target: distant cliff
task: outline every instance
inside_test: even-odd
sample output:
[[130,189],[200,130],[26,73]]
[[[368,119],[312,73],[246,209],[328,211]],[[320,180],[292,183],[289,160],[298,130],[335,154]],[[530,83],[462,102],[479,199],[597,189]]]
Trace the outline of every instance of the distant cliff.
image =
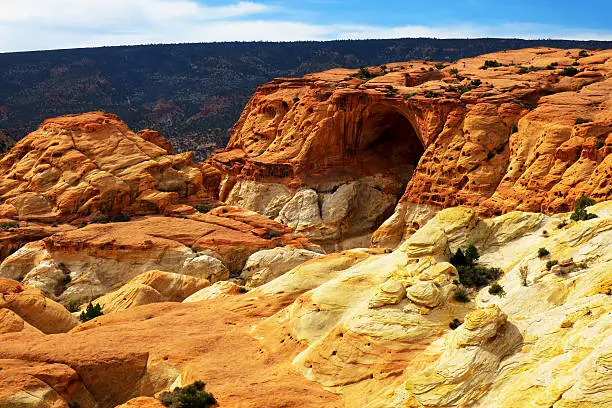
[[16,140],[35,130],[44,119],[64,114],[101,110],[116,113],[133,129],[153,128],[159,131],[172,142],[177,152],[196,150],[196,158],[206,157],[216,148],[225,146],[229,138],[229,131],[257,86],[276,77],[294,77],[335,67],[352,67],[380,65],[390,61],[425,59],[449,61],[495,51],[541,45],[562,48],[611,48],[612,42],[592,41],[485,39],[465,40],[400,39],[382,40],[281,43],[225,43],[137,46],[0,54],[0,127]]

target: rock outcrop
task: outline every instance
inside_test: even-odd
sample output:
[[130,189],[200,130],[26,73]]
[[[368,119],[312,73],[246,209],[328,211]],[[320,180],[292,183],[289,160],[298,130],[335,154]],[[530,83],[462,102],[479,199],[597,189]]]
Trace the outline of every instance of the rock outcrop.
[[116,116],[99,112],[61,117],[45,121],[40,128],[17,143],[0,161],[0,216],[36,221],[54,222],[67,221],[102,213],[107,215],[162,214],[180,211],[180,203],[198,203],[207,199],[203,186],[200,166],[192,162],[192,155],[188,153],[173,155],[171,146],[156,132],[146,130],[136,135]]
[[[402,197],[392,217],[388,219],[373,237],[374,244],[394,248],[442,208],[464,205],[476,208],[480,214],[491,216],[515,210],[544,212],[548,214],[569,211],[577,197],[585,193],[599,201],[612,198],[611,175],[612,127],[610,63],[612,51],[581,52],[577,50],[535,48],[491,54],[444,64],[417,62],[393,63],[363,71],[336,69],[295,79],[278,79],[259,87],[236,125],[227,148],[214,154],[207,162],[225,176],[219,192],[220,199],[232,201],[274,217],[280,211],[279,220],[302,229],[312,239],[324,245],[371,233],[386,217],[385,208]],[[355,207],[336,223],[322,219],[325,197],[349,184],[366,179],[380,197]],[[354,211],[367,211],[369,221],[355,224]],[[339,208],[351,208],[351,200],[343,200]],[[268,197],[250,203],[245,197]],[[375,212],[363,210],[376,201]]]
[[231,272],[239,274],[250,255],[261,250],[284,246],[306,249],[319,249],[303,237],[293,234],[289,228],[254,212],[232,207],[220,207],[207,214],[198,213],[188,218],[176,218],[157,216],[150,216],[119,223],[91,224],[81,228],[57,233],[39,241],[28,243],[4,260],[0,267],[0,276],[18,280],[41,289],[51,297],[67,303],[71,301],[82,304],[117,289],[135,277],[150,270],[159,270],[187,275],[213,282],[228,279]]
[[[587,208],[599,217],[579,222],[569,220],[569,213],[552,216],[517,211],[493,218],[481,218],[473,208],[451,208],[441,211],[393,252],[381,249],[358,249],[321,256],[306,262],[271,281],[244,294],[235,284],[221,282],[201,290],[182,303],[155,303],[116,312],[81,325],[66,334],[46,336],[30,331],[0,335],[0,359],[14,365],[60,364],[73,370],[99,407],[112,407],[136,397],[151,396],[160,391],[202,380],[222,405],[265,406],[428,407],[583,407],[604,406],[610,399],[609,341],[611,304],[612,204],[611,200]],[[449,261],[449,254],[471,243],[480,250],[480,264],[502,268],[503,274],[498,281],[504,295],[490,293],[490,286],[469,291],[467,304],[454,298],[461,276]],[[577,267],[570,271],[554,273],[547,261],[572,259]],[[13,386],[11,395],[0,394],[3,403],[19,393]],[[549,255],[542,255],[538,249],[546,248]],[[73,398],[59,393],[64,402]],[[141,399],[132,404],[155,402]],[[9,378],[18,378],[13,368]]]

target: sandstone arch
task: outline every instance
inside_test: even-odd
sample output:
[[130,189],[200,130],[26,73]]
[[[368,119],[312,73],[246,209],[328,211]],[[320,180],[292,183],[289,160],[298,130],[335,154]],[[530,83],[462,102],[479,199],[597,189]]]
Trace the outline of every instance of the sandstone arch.
[[356,156],[358,164],[365,174],[382,174],[392,176],[397,180],[406,183],[410,178],[414,170],[425,150],[417,129],[405,113],[394,107],[380,104],[364,113],[361,126],[357,131],[352,146],[348,147],[347,152]]

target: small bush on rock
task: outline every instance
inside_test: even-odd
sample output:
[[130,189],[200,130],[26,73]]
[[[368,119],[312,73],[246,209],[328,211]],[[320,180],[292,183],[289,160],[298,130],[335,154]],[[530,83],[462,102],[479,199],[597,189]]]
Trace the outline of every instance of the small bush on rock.
[[198,204],[193,207],[199,212],[202,213],[207,213],[213,209],[215,207],[209,204]]
[[568,67],[566,67],[561,71],[560,75],[569,77],[573,77],[574,76],[579,72],[578,69],[572,66]]
[[556,260],[548,260],[546,264],[546,269],[550,271],[552,268],[554,266],[558,264],[558,261]]
[[542,258],[550,254],[550,252],[545,248],[539,248],[538,251],[538,257],[541,258]]
[[495,283],[491,285],[488,290],[491,295],[495,295],[497,296],[504,297],[506,293],[505,292],[504,288],[499,284],[497,283]]
[[90,302],[87,306],[85,311],[81,312],[80,316],[79,317],[82,322],[86,322],[103,315],[102,309],[100,305],[101,304],[94,304]]
[[586,212],[586,207],[593,205],[597,202],[596,201],[584,195],[576,201],[574,211],[570,217],[571,220],[576,221],[582,221],[597,218],[597,215]]
[[466,303],[470,302],[469,295],[467,289],[461,286],[459,286],[455,291],[453,295],[453,299],[458,302],[462,303]]
[[457,329],[462,323],[459,319],[455,318],[453,321],[449,323],[449,328],[453,330]]
[[465,253],[460,249],[451,257],[450,262],[452,264],[458,269],[460,283],[467,287],[474,287],[478,288],[486,286],[491,282],[499,278],[504,272],[499,268],[482,266],[477,264],[477,262],[480,257],[478,250],[474,245],[470,245],[465,249]]
[[177,387],[171,392],[162,392],[160,395],[160,400],[164,406],[172,408],[206,408],[213,407],[217,402],[213,395],[205,390],[205,384],[201,381],[197,381],[192,384],[185,387]]

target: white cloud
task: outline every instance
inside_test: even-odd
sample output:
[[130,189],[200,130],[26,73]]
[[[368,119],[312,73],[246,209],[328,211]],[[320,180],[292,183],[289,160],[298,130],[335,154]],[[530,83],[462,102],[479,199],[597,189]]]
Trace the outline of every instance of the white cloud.
[[391,27],[345,24],[326,25],[280,20],[275,8],[255,1],[241,1],[221,6],[210,6],[194,0],[60,0],[0,0],[0,52],[12,51],[156,43],[225,41],[276,41],[416,37],[459,38],[496,37],[594,39],[612,39],[612,31],[594,32],[550,26],[518,23],[494,26],[477,25],[459,22],[451,26],[412,25]]

